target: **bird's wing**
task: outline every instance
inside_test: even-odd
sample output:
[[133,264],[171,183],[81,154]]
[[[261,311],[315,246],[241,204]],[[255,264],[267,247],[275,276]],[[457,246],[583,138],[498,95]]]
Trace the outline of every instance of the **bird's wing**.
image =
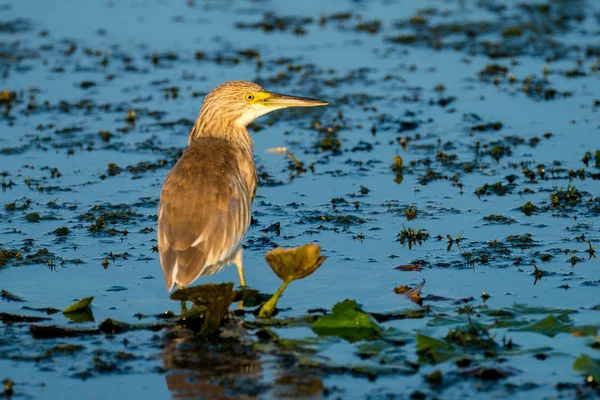
[[239,152],[236,153],[227,141],[213,138],[199,138],[189,145],[178,162],[166,178],[161,195],[158,219],[158,246],[163,270],[167,286],[170,291],[175,283],[186,286],[204,274],[214,273],[235,255],[250,224],[252,197],[243,173],[239,167]]

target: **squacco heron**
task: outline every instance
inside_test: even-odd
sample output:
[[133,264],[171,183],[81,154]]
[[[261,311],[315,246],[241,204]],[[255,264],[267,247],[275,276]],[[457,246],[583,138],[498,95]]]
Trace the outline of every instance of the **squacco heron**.
[[252,206],[257,186],[257,175],[253,155],[253,142],[245,126],[258,117],[280,108],[323,106],[329,103],[320,100],[272,93],[253,83],[245,81],[230,81],[217,87],[205,97],[199,116],[190,133],[186,149],[163,183],[158,212],[158,248],[163,272],[168,290],[172,290],[174,286],[183,287],[187,286],[202,276],[214,274],[229,264],[236,263],[242,288],[246,285],[242,263],[242,241],[250,225]]

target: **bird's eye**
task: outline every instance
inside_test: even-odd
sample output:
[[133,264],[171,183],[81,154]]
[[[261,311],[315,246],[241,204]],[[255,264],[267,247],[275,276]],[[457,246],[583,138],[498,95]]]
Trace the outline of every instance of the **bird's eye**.
[[245,95],[245,99],[246,101],[250,101],[254,100],[254,95],[250,93],[249,93]]

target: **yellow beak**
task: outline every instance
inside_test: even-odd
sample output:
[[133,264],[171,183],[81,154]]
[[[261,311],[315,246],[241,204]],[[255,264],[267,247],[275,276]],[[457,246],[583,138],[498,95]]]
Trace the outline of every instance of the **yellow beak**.
[[324,106],[329,105],[329,103],[321,100],[304,97],[294,96],[274,93],[270,93],[270,96],[262,100],[263,105],[270,107],[275,107],[279,108],[286,107],[307,107]]

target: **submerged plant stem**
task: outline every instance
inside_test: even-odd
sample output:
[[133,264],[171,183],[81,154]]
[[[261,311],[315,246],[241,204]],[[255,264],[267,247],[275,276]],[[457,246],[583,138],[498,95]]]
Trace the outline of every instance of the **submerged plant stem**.
[[260,318],[265,318],[271,316],[275,309],[277,303],[280,297],[285,290],[289,284],[293,279],[289,278],[283,282],[275,294],[265,303],[263,305],[260,310],[259,315]]

